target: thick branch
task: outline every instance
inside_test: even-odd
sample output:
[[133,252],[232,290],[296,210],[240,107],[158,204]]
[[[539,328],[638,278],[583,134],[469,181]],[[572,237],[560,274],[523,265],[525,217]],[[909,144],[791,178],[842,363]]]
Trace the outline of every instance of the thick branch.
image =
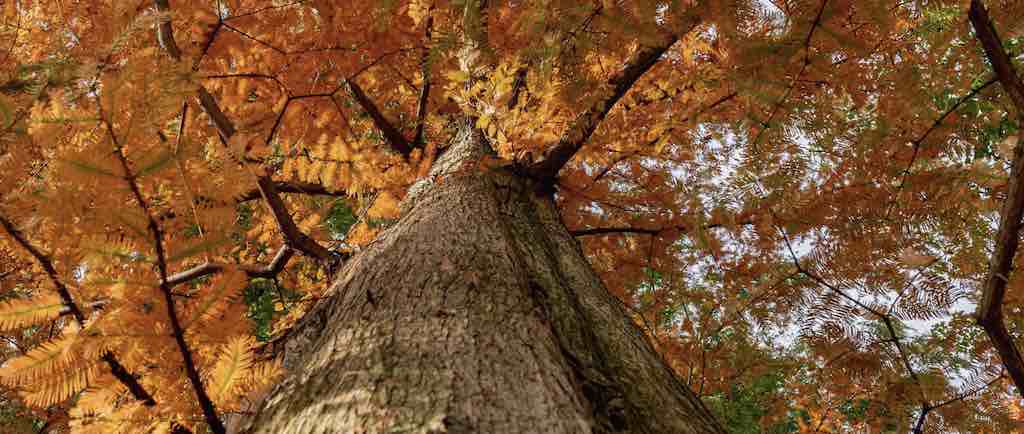
[[[387,120],[374,102],[365,94],[360,86],[353,79],[345,81],[353,97],[360,106],[371,118],[376,128],[380,130],[389,144],[395,151],[404,156],[408,155],[412,151],[412,147],[399,130]],[[427,83],[426,81],[423,86],[426,87]]]
[[[217,104],[213,97],[205,87],[200,86],[198,90],[198,97],[201,105],[206,113],[213,121],[218,131],[225,140],[234,134],[234,127],[224,114]],[[162,17],[157,30],[158,39],[161,45],[172,59],[176,61],[181,61],[181,54],[180,50],[176,44],[170,17]],[[153,0],[160,14],[170,14],[170,6],[168,0]]]
[[[1016,385],[1019,393],[1024,397],[1024,359],[1004,323],[1002,308],[1008,279],[1012,269],[1012,262],[1018,247],[1021,219],[1024,211],[1024,151],[1019,144],[1015,149],[1006,199],[1000,214],[1000,221],[996,236],[995,251],[991,259],[989,272],[984,284],[982,298],[977,311],[977,321],[985,330],[1001,358],[1003,364]],[[986,10],[979,0],[972,0],[969,12],[969,18],[992,66],[1003,88],[1009,95],[1022,119],[1024,119],[1024,84],[1018,76],[995,30]]]
[[626,64],[624,68],[609,78],[607,85],[610,89],[608,94],[600,98],[578,116],[569,128],[563,134],[544,160],[528,168],[529,175],[548,183],[552,183],[561,169],[586,142],[613,107],[639,79],[642,75],[655,65],[662,56],[680,38],[676,33],[662,38],[658,44],[639,48]]
[[218,132],[225,142],[234,135],[236,131],[232,122],[227,117],[219,106],[214,97],[207,91],[205,87],[201,86],[198,89],[198,97],[200,104],[204,111],[212,120]]
[[[429,51],[429,46],[425,46],[422,54],[421,65],[422,84],[417,104],[417,122],[412,145],[416,147],[422,147],[424,143],[423,133],[431,85],[430,76]],[[425,38],[428,44],[431,41],[433,28],[433,17],[431,13],[434,9],[431,5],[425,24]]]
[[[157,30],[158,40],[160,44],[175,61],[180,60],[181,54],[174,37],[171,25],[171,21],[169,17],[161,17]],[[154,2],[159,12],[166,15],[170,13],[170,6],[168,0],[155,0]]]
[[[274,186],[278,193],[295,193],[312,195],[333,196],[346,196],[347,192],[330,189],[321,184],[296,181],[275,181]],[[236,198],[237,203],[244,202],[261,198],[260,190],[257,188],[248,191]]]
[[976,36],[979,40],[1001,84],[1020,113],[1024,113],[1024,83],[1017,74],[1009,56],[1006,52],[984,6],[980,0],[972,0],[969,11],[969,18],[975,30]]
[[[273,278],[281,272],[294,254],[294,250],[287,246],[282,246],[278,251],[270,263],[264,266],[240,265],[215,262],[207,262],[184,271],[169,275],[163,283],[172,287],[206,276],[219,273],[229,268],[235,267],[241,269],[250,278]],[[100,300],[85,305],[90,309],[101,309],[108,304],[110,300]],[[66,307],[60,311],[60,315],[69,315],[73,313],[70,308]]]
[[258,178],[258,185],[268,207],[273,214],[279,229],[282,233],[288,246],[321,261],[329,259],[332,255],[329,251],[307,235],[301,232],[289,214],[283,201],[280,197],[273,181],[268,176]]

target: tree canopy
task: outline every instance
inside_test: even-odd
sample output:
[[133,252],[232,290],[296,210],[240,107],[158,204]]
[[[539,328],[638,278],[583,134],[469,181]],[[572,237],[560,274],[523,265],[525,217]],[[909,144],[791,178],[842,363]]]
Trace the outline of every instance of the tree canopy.
[[272,354],[291,326],[325,293],[336,270],[402,215],[401,203],[448,145],[465,115],[486,135],[497,154],[466,170],[510,168],[545,185],[594,268],[686,384],[716,412],[729,432],[1009,432],[1020,428],[1024,367],[1015,338],[1024,332],[1024,275],[1012,272],[1024,199],[1024,151],[1018,144],[1024,106],[1020,61],[1024,53],[1024,1],[685,0],[510,0],[192,1],[21,0],[4,2],[0,32],[0,227],[0,422],[31,433],[68,426],[75,432],[221,432],[223,417],[241,411],[247,396],[272,383],[282,368]]

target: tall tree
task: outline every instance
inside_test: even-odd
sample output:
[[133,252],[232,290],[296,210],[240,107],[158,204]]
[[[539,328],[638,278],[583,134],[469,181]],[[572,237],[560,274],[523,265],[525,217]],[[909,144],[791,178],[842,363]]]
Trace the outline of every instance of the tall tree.
[[0,284],[3,402],[43,430],[67,424],[76,432],[275,433],[342,432],[595,432],[602,433],[1010,431],[1023,370],[1017,346],[1024,279],[1012,271],[1021,212],[1018,55],[1021,2],[929,1],[901,3],[842,0],[712,1],[427,0],[389,1],[25,1],[4,3],[0,89]]

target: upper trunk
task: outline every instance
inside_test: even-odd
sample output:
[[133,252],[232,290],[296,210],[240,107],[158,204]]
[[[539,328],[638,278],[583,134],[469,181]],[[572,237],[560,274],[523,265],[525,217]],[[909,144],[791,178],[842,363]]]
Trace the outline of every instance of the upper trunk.
[[556,433],[703,433],[721,430],[696,397],[681,384],[588,265],[576,241],[567,232],[549,195],[538,195],[531,181],[506,169],[481,170],[478,159],[490,150],[476,132],[466,127],[436,164],[429,179],[412,188],[403,205],[403,217],[345,265],[328,295],[296,327],[284,349],[286,375],[237,431],[252,433],[510,433],[533,432]]

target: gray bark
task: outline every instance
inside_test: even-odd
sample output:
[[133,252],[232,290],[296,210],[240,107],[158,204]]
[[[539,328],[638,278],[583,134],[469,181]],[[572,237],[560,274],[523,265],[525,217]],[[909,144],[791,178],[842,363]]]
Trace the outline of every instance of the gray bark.
[[588,265],[576,240],[568,233],[549,194],[538,192],[533,182],[509,169],[483,170],[477,162],[489,149],[477,132],[466,127],[435,165],[429,179],[418,184],[403,202],[403,216],[343,267],[328,294],[296,327],[283,349],[287,374],[256,406],[248,419],[235,424],[234,432],[255,433],[612,433],[709,433],[722,431],[698,399],[682,385]]

